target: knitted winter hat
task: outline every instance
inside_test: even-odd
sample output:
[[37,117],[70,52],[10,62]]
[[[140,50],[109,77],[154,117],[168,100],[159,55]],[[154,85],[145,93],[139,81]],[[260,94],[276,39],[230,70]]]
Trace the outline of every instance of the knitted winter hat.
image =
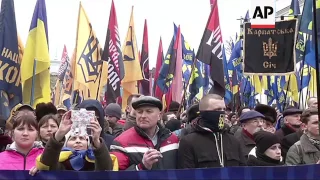
[[261,153],[262,154],[269,148],[273,145],[279,143],[281,143],[280,139],[275,134],[265,131],[259,131],[253,134],[254,140],[256,144],[257,148],[257,151]]
[[[67,143],[71,137],[75,136],[79,133],[80,129],[77,128],[73,133],[71,129],[65,136],[65,140],[64,147],[67,147],[66,144],[67,146]],[[88,148],[90,145],[90,141],[89,136],[86,136],[86,137],[88,144]]]
[[121,119],[121,108],[119,104],[115,103],[111,103],[103,110],[105,111],[105,115],[107,116],[111,116],[115,117],[119,119]]

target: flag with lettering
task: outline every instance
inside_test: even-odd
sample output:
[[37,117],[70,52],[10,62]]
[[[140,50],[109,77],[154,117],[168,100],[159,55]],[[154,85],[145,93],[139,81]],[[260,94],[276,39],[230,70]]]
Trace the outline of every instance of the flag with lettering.
[[65,44],[64,46],[61,59],[60,64],[60,66],[58,70],[58,79],[62,81],[65,75],[67,67],[68,67],[69,64],[70,66],[69,62],[70,62],[67,50]]
[[291,20],[283,21],[276,22],[275,29],[252,29],[250,23],[245,23],[244,44],[244,55],[243,59],[244,63],[244,74],[257,75],[275,75],[273,74],[282,75],[293,74],[295,71],[294,67],[296,58],[294,54],[295,36],[297,22],[296,18]]
[[124,64],[125,74],[124,79],[122,79],[123,94],[122,99],[122,107],[123,111],[125,109],[127,105],[127,101],[128,97],[132,94],[137,94],[138,92],[138,86],[137,82],[142,79],[142,74],[140,66],[139,56],[136,38],[134,23],[133,8],[132,6],[132,8],[129,25],[126,38],[124,44],[122,48]]
[[150,95],[150,85],[149,76],[150,78],[149,71],[149,53],[148,48],[149,50],[148,41],[148,35],[147,20],[145,20],[143,37],[143,41],[141,53],[140,65],[143,79],[139,81],[140,86],[139,93],[145,95]]
[[5,119],[8,119],[10,115],[11,109],[16,105],[22,101],[22,94],[20,74],[20,64],[21,62],[19,58],[18,37],[15,16],[14,4],[13,0],[2,0],[1,6],[0,19],[0,52],[1,50],[0,59],[0,115],[4,116]]
[[111,8],[110,12],[109,21],[106,39],[102,57],[103,60],[108,62],[108,82],[106,86],[104,87],[106,88],[105,95],[105,100],[107,104],[111,103],[115,103],[119,101],[117,100],[120,96],[120,89],[121,81],[124,77],[124,66],[122,56],[118,26],[115,6],[113,0],[112,1]]
[[207,26],[204,32],[196,57],[201,61],[205,63],[210,65],[211,73],[211,78],[213,82],[212,92],[218,94],[222,97],[224,97],[225,93],[224,70],[223,66],[222,47],[222,37],[219,19],[218,5],[217,0],[214,0],[210,16],[207,23]]
[[74,76],[75,58],[75,50],[74,48],[71,59],[70,58],[68,62],[67,60],[67,68],[66,68],[62,84],[63,87],[62,98],[63,105],[67,107],[69,109],[73,103],[71,101],[72,94],[77,93],[74,91],[73,90]]
[[24,54],[21,65],[21,79],[23,90],[23,101],[25,104],[29,104],[36,108],[37,103],[46,102],[50,102],[51,98],[50,87],[50,62],[48,36],[47,17],[45,0],[37,0],[37,1],[31,23],[28,37],[24,52]]
[[57,106],[60,105],[61,105],[62,101],[63,89],[63,85],[62,85],[65,74],[68,67],[69,66],[70,66],[68,53],[67,52],[66,46],[64,44],[64,46],[61,59],[60,62],[60,66],[58,70],[58,77],[56,81],[56,86],[55,84],[54,90],[52,93],[52,103]]
[[92,26],[86,13],[80,1],[79,10],[77,38],[75,60],[75,73],[74,90],[80,90],[80,94],[82,94],[84,99],[94,99],[99,100],[104,96],[101,93],[103,89],[103,85],[107,83],[108,74],[107,67],[107,62],[101,59],[101,48],[98,40]]

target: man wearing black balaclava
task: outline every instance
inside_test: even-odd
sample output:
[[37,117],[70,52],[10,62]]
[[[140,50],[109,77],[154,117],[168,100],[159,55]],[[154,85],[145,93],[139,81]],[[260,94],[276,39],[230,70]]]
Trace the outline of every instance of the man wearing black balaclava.
[[229,134],[227,130],[224,129],[225,107],[224,99],[220,96],[215,94],[208,94],[200,100],[199,106],[200,116],[193,125],[193,132],[183,137],[180,142],[178,152],[178,168],[184,169],[187,168],[199,168],[216,167],[239,166],[245,165],[245,160],[242,155],[242,151],[239,143],[233,135]]

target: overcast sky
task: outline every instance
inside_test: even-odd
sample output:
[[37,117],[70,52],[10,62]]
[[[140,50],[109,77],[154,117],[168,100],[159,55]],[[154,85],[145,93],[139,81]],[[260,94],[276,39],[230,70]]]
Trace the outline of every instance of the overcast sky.
[[[181,25],[181,29],[186,41],[197,51],[210,11],[210,0],[114,0],[115,4],[121,42],[123,43],[127,32],[131,10],[134,5],[134,18],[137,41],[140,50],[142,40],[144,19],[148,20],[150,66],[155,67],[157,52],[160,35],[163,41],[164,52],[165,54],[173,34],[173,22]],[[80,0],[46,0],[48,24],[49,38],[50,55],[52,59],[56,57],[56,55],[60,61],[63,45],[66,44],[70,57],[75,44],[75,42],[79,4]],[[250,0],[218,0],[220,23],[224,41],[235,35],[239,30],[240,23],[237,19],[245,16],[246,11],[250,8]],[[111,4],[111,0],[82,0],[83,5],[95,31],[97,36],[103,47],[107,29]],[[14,0],[15,3],[16,17],[18,32],[25,44],[27,38],[31,20],[36,2],[36,0]]]

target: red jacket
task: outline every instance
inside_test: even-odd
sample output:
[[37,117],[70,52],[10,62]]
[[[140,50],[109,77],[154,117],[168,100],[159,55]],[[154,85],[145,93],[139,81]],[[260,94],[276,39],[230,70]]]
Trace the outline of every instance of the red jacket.
[[154,146],[151,140],[147,136],[139,127],[133,127],[124,132],[114,140],[114,145],[111,145],[111,154],[113,154],[118,158],[119,166],[119,170],[145,170],[142,160],[143,154],[151,148],[156,149],[161,152],[163,157],[157,163],[153,164],[152,170],[157,169],[176,169],[178,144],[179,142],[177,135],[171,133],[168,129],[160,128],[158,132],[158,139],[157,144],[158,145]]

